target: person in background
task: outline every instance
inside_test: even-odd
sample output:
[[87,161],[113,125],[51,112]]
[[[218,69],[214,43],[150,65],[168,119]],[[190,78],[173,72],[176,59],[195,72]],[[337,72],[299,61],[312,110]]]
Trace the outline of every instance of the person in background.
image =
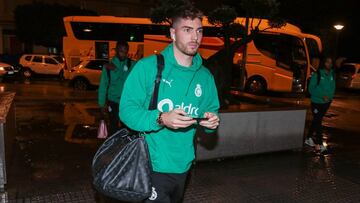
[[320,65],[318,70],[312,74],[308,88],[311,98],[311,109],[313,118],[307,139],[306,139],[304,143],[312,147],[315,147],[316,151],[324,152],[328,149],[323,144],[322,126],[322,122],[323,118],[328,110],[334,97],[336,84],[335,83],[335,71],[333,68],[333,63],[331,57],[324,57]]
[[115,56],[111,59],[110,63],[104,66],[102,71],[100,83],[98,93],[98,103],[101,109],[101,112],[108,112],[110,121],[109,132],[110,135],[116,132],[119,128],[119,121],[120,123],[119,114],[119,105],[123,87],[126,79],[135,63],[135,62],[128,58],[129,44],[125,41],[118,41],[115,48]]

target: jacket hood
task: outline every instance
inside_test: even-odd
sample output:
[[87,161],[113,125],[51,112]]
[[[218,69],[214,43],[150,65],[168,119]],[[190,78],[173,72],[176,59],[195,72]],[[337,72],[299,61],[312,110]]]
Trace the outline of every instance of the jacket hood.
[[186,67],[179,64],[178,63],[174,55],[174,45],[172,42],[167,48],[162,51],[162,53],[167,61],[172,64],[172,66],[179,69],[183,71],[196,71],[201,68],[202,64],[202,59],[199,53],[197,52],[195,56],[193,58],[192,64],[190,67]]

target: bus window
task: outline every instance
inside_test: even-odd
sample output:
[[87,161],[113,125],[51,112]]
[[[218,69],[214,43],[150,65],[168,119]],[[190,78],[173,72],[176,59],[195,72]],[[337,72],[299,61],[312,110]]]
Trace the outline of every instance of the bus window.
[[279,36],[274,34],[260,33],[256,35],[254,39],[254,43],[256,47],[262,54],[275,60],[276,58],[276,51],[278,46]]
[[123,40],[127,41],[138,42],[143,42],[143,35],[141,32],[140,26],[131,24],[126,24],[104,23],[80,22],[71,22],[71,24],[75,37],[80,40],[93,40],[114,41]]
[[[131,24],[109,23],[80,22],[71,22],[71,26],[75,36],[79,40],[92,40],[113,41],[124,40],[130,42],[144,42],[144,35],[164,35],[169,36],[169,26],[165,25],[149,24],[150,25],[140,24]],[[217,36],[221,35],[219,28],[215,27],[204,27],[204,36],[210,37]]]
[[276,62],[279,67],[287,69],[291,69],[292,61],[292,47],[291,42],[286,35],[282,35],[283,39],[279,40],[276,52]]
[[306,44],[307,46],[310,59],[310,61],[313,71],[317,70],[320,64],[320,50],[317,42],[316,41],[316,40],[310,38],[306,38]]
[[144,42],[144,34],[161,35],[168,35],[169,31],[169,26],[161,25],[153,25],[131,24],[109,23],[80,22],[71,22],[71,24],[75,37],[80,40],[94,40],[113,41],[124,40],[130,42]]
[[316,41],[316,40],[310,38],[306,38],[306,45],[307,45],[310,57],[311,58],[315,57],[319,57],[320,55],[320,50],[317,42]]
[[275,60],[276,60],[276,65],[280,68],[289,70],[293,73],[294,77],[303,79],[303,76],[306,71],[307,65],[307,61],[306,50],[304,44],[300,38],[294,36],[282,34],[260,33],[254,38],[254,43],[256,47],[262,54]]
[[109,42],[95,42],[95,58],[98,59],[109,59]]

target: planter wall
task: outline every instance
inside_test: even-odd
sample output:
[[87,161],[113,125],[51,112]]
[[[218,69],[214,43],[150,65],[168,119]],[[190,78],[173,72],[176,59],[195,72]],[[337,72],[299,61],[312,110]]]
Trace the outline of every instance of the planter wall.
[[197,147],[196,152],[197,160],[204,160],[213,159],[236,156],[262,153],[294,149],[298,149],[302,147],[306,115],[306,109],[297,109],[291,110],[287,109],[285,110],[262,111],[246,112],[236,112],[220,113],[221,123],[216,134],[206,134],[201,131],[198,132],[197,137]]

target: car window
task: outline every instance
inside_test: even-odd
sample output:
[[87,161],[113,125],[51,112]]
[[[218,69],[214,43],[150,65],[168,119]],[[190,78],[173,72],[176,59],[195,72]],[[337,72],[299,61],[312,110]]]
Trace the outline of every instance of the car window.
[[108,63],[108,61],[104,60],[93,60],[89,62],[85,67],[85,68],[95,70],[101,70],[103,69],[103,65],[106,63]]
[[356,70],[354,65],[343,65],[339,70],[340,73],[349,74],[355,74],[355,72]]
[[60,56],[54,56],[53,58],[59,62],[60,63],[64,63],[64,58]]
[[36,62],[41,63],[42,61],[42,56],[34,56],[33,61],[34,62]]
[[45,63],[48,64],[57,64],[57,63],[54,59],[47,57],[45,59]]
[[32,56],[26,56],[25,59],[26,61],[30,61]]

